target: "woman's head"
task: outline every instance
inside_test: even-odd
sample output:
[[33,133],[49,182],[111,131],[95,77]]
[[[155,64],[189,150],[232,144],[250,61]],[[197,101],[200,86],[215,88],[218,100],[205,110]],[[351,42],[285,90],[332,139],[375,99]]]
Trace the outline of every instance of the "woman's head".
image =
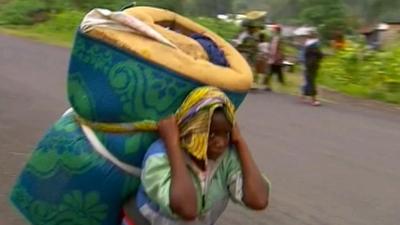
[[[204,160],[209,157],[216,158],[220,155],[219,153],[226,149],[229,144],[229,133],[233,123],[234,125],[234,106],[227,96],[220,90],[214,87],[202,87],[194,90],[190,93],[176,113],[177,122],[180,130],[181,142],[181,146],[191,155],[200,160]],[[220,138],[225,135],[225,139]]]
[[231,122],[228,120],[222,107],[218,107],[214,112],[211,119],[209,134],[208,140],[207,153],[207,158],[215,160],[225,152],[228,147],[230,142],[230,138],[233,126]]

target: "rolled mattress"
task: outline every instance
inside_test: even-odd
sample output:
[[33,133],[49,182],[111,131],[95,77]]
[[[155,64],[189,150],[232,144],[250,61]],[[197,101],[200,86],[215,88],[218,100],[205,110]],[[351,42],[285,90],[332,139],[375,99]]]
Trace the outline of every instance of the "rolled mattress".
[[[239,53],[228,43],[216,34],[186,18],[169,11],[150,7],[134,7],[124,11],[124,15],[130,15],[143,21],[150,27],[174,44],[175,48],[154,40],[143,35],[101,26],[96,26],[85,33],[78,31],[73,49],[69,68],[68,85],[68,94],[72,107],[82,117],[92,121],[111,122],[132,122],[146,120],[157,120],[175,112],[187,94],[196,87],[207,85],[218,87],[225,91],[237,108],[246,96],[252,82],[252,76],[251,71],[247,63]],[[227,61],[228,67],[216,65],[209,61],[200,44],[196,43],[190,36],[194,34],[203,35],[211,39],[223,53]]]

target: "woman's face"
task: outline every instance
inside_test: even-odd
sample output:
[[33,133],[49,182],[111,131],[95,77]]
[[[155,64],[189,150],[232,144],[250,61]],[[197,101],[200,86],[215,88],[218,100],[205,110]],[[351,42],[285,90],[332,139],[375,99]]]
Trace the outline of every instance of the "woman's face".
[[228,148],[230,140],[230,135],[232,130],[232,126],[226,118],[226,117],[223,111],[217,110],[213,115],[212,117],[208,142],[207,157],[212,160],[215,160],[224,153],[227,148]]

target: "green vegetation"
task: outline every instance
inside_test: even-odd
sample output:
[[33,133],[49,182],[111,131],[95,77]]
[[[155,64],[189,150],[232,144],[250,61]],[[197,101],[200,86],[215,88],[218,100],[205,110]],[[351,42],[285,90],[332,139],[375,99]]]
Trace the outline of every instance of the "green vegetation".
[[[3,28],[0,28],[0,31],[7,33],[30,38],[49,43],[65,46],[70,46],[72,43],[74,35],[85,13],[78,11],[68,11],[52,15],[51,14],[48,21],[31,25],[8,25]],[[238,32],[240,28],[234,24],[228,23],[212,18],[199,17],[197,18],[193,18],[193,20],[213,31],[227,40],[231,40]]]
[[333,89],[355,96],[375,99],[400,104],[400,46],[396,47],[384,52],[377,52],[366,50],[364,46],[356,43],[350,43],[347,48],[333,56],[325,58],[321,67],[320,74],[320,83]]
[[76,31],[85,13],[77,11],[70,11],[57,14],[51,15],[48,21],[29,26],[27,25],[9,25],[4,27],[0,29],[0,31],[7,33],[30,38],[48,43],[69,47],[72,45],[73,38]]
[[303,9],[300,15],[302,21],[310,25],[314,26],[318,28],[319,32],[324,40],[328,40],[333,37],[334,33],[338,31],[342,33],[346,32],[350,24],[347,24],[345,6],[342,0],[309,0],[307,1],[303,1]]
[[31,4],[29,0],[20,0],[16,1],[12,1],[8,3],[7,3],[1,7],[0,16],[0,24],[8,24],[19,25],[23,24],[28,25],[33,24],[35,23],[34,18],[35,20],[35,16],[33,14],[43,11],[45,7],[44,3],[39,1],[37,4]]
[[219,20],[213,18],[201,17],[195,17],[197,18],[192,18],[193,20],[194,21],[209,29],[222,37],[226,40],[229,41],[233,39],[238,33],[240,29],[240,27],[235,25],[231,23],[229,23]]
[[[71,0],[67,1],[61,0],[36,0],[34,5],[30,0],[0,0],[3,2],[0,6],[0,19],[1,31],[19,35],[66,46],[71,42],[76,29],[84,15],[87,11],[95,7],[102,8],[107,8],[113,10],[118,10],[125,6],[132,4],[131,0],[118,0],[114,1],[104,0]],[[213,31],[228,40],[232,39],[237,33],[240,28],[233,24],[224,22],[213,18],[199,16],[192,19]],[[176,0],[163,1],[149,0],[136,1],[136,5],[145,5],[156,6],[176,11],[182,11],[182,1]],[[198,3],[192,2],[188,5],[194,8]]]
[[388,20],[393,21],[399,18],[400,13],[399,9],[400,1],[380,0],[162,0],[113,0],[115,1],[103,0],[35,0],[33,5],[31,0],[0,0],[0,24],[23,25],[30,25],[45,21],[54,14],[71,10],[86,12],[95,7],[108,8],[112,10],[117,10],[129,4],[144,5],[154,6],[171,10],[192,17],[214,17],[218,14],[223,13],[244,13],[250,10],[265,10],[269,12],[268,17],[270,21],[275,22],[296,25],[304,24],[317,26],[323,37],[327,39],[332,38],[332,32],[339,31],[344,31],[349,32],[361,24],[368,22],[383,20]]

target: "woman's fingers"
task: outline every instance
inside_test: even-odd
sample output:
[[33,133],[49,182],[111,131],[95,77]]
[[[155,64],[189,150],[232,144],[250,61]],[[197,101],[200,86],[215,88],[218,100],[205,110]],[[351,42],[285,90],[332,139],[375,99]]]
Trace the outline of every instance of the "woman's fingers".
[[179,140],[179,129],[176,120],[175,116],[171,116],[167,118],[160,121],[159,120],[158,126],[158,130],[159,134],[164,141],[164,142],[168,142],[173,141],[175,142]]

